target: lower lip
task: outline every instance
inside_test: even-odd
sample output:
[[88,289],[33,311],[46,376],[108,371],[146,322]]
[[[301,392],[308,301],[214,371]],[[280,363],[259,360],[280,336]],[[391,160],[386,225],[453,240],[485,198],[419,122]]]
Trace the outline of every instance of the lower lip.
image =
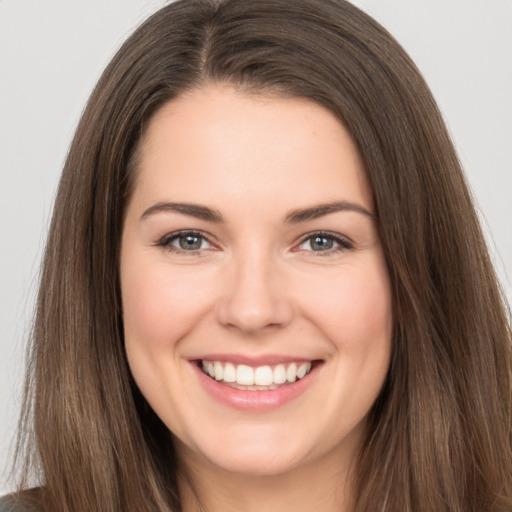
[[206,375],[198,366],[194,361],[192,364],[196,371],[200,382],[209,394],[219,401],[230,407],[244,411],[253,412],[268,412],[281,407],[291,401],[297,398],[305,392],[313,382],[318,372],[320,365],[315,364],[309,373],[304,377],[292,383],[273,390],[264,391],[260,390],[239,390],[223,384]]

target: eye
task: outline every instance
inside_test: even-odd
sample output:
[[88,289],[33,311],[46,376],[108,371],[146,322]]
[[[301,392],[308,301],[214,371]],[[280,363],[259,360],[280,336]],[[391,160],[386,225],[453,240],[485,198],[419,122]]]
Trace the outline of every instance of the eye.
[[302,241],[298,247],[298,250],[315,252],[320,253],[331,253],[353,248],[353,244],[341,236],[330,233],[317,232],[319,233],[314,233],[308,236]]
[[212,245],[204,235],[198,232],[190,231],[184,231],[168,235],[161,239],[158,245],[175,252],[197,252],[202,250],[211,249]]

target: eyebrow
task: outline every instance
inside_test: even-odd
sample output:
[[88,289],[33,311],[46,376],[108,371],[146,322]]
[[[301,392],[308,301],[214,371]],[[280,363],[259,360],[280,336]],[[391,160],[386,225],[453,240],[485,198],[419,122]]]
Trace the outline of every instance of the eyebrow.
[[[362,206],[355,203],[344,201],[338,201],[329,203],[321,204],[306,208],[294,210],[287,214],[284,219],[284,224],[296,224],[316,219],[329,214],[344,211],[351,211],[365,215],[375,220],[376,216]],[[189,203],[161,202],[153,205],[144,211],[141,217],[142,221],[153,215],[160,213],[173,212],[211,222],[216,223],[223,223],[224,219],[221,213],[217,210],[201,205]]]
[[286,215],[284,222],[287,224],[295,224],[316,219],[329,214],[344,211],[351,211],[362,214],[369,217],[374,220],[376,220],[376,216],[359,204],[345,201],[339,201],[330,203],[314,205],[316,206],[295,210]]
[[220,212],[205,206],[187,203],[164,202],[166,203],[157,203],[145,210],[141,217],[142,221],[153,215],[159,213],[174,212],[193,217],[203,220],[215,223],[220,223],[224,222],[224,219]]

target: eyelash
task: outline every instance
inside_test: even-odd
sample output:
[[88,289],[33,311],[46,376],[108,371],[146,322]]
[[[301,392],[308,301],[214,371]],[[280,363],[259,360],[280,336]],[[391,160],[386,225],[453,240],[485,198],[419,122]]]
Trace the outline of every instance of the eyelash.
[[202,249],[187,250],[173,246],[171,242],[176,241],[183,237],[194,237],[200,239],[204,241],[213,246],[214,245],[204,233],[198,231],[188,230],[183,231],[176,232],[165,236],[157,243],[158,246],[168,250],[168,251],[179,254],[194,255],[199,255]]
[[298,245],[299,248],[295,249],[297,251],[301,250],[300,247],[301,246],[308,241],[319,238],[326,239],[335,243],[337,247],[328,249],[324,251],[317,251],[309,250],[305,252],[310,252],[315,254],[315,256],[326,256],[330,255],[334,253],[338,253],[343,251],[353,249],[354,247],[353,243],[346,238],[334,233],[322,231],[310,233],[304,236],[301,241]]
[[[347,239],[336,234],[329,232],[320,231],[307,234],[301,240],[293,251],[300,251],[309,252],[318,256],[324,256],[329,255],[347,250],[353,249],[353,244]],[[199,238],[201,242],[206,242],[212,246],[215,246],[204,233],[198,231],[184,230],[164,236],[156,245],[176,254],[199,255],[203,249],[198,249],[188,250],[173,246],[172,243],[183,237]],[[317,251],[300,249],[301,246],[308,241],[321,238],[332,242],[338,246],[324,251]]]

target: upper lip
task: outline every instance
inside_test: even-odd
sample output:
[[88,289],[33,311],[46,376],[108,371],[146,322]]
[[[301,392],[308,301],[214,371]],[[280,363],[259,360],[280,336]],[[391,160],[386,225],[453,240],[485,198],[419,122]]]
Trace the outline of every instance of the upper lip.
[[217,361],[235,364],[235,365],[242,364],[253,367],[263,366],[267,365],[271,366],[280,364],[310,362],[318,360],[318,358],[274,354],[270,354],[254,356],[243,354],[210,353],[191,359],[196,361],[200,360],[211,361]]

